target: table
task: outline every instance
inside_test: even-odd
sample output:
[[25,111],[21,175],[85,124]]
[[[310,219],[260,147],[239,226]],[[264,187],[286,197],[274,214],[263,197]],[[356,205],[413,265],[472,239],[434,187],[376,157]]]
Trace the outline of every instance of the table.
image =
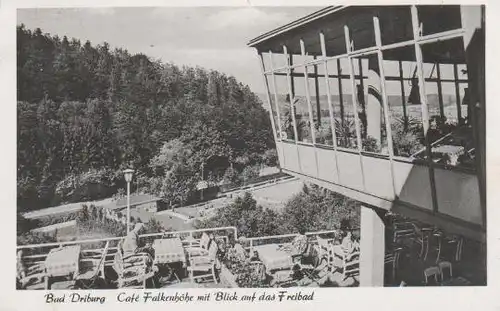
[[253,247],[258,254],[259,258],[263,263],[268,273],[273,270],[291,269],[293,266],[293,262],[292,258],[291,253],[280,249],[278,245],[271,244]]
[[154,262],[157,264],[167,264],[171,263],[178,262],[186,263],[186,258],[183,246],[180,238],[170,238],[168,239],[158,239],[154,241],[153,246],[155,251],[155,255]]
[[45,262],[46,272],[48,277],[65,276],[78,274],[79,268],[79,264],[80,252],[81,248],[78,244],[74,246],[69,246],[61,248],[52,249],[47,256]]

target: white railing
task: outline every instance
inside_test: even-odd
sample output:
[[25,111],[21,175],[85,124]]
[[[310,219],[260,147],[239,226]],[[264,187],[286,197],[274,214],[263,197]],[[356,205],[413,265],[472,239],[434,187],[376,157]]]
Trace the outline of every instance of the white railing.
[[[38,249],[44,252],[42,254],[24,255],[23,260],[29,259],[33,263],[39,262],[45,258],[49,254],[50,249],[55,248],[72,245],[81,245],[85,244],[117,242],[117,243],[125,239],[125,237],[115,237],[111,238],[92,239],[71,241],[37,244],[21,245],[17,246],[17,250],[34,250]],[[140,239],[148,238],[173,236],[181,238],[183,237],[188,239],[182,241],[188,244],[197,239],[195,235],[205,233],[213,233],[216,238],[221,238],[228,242],[229,238],[227,233],[229,231],[233,233],[236,240],[237,238],[237,231],[236,227],[219,227],[215,228],[200,229],[180,231],[170,231],[148,234],[144,234],[139,236]],[[99,251],[103,251],[103,248],[84,249],[81,250],[82,253],[87,253]],[[117,246],[113,247],[108,247],[108,252],[114,253],[118,248]],[[216,234],[225,231],[225,235]]]
[[[250,250],[252,253],[255,246],[270,244],[276,244],[280,245],[286,243],[285,241],[290,240],[300,234],[296,233],[295,234],[273,235],[274,236],[257,237],[245,238],[245,242],[249,243],[243,247],[247,250]],[[304,234],[308,237],[313,237],[315,238],[320,235],[331,234],[337,234],[341,232],[341,230],[323,230],[325,231],[307,232]],[[308,241],[313,244],[318,242],[314,239]],[[352,229],[349,231],[359,231],[359,229]],[[267,240],[268,243],[259,243]]]

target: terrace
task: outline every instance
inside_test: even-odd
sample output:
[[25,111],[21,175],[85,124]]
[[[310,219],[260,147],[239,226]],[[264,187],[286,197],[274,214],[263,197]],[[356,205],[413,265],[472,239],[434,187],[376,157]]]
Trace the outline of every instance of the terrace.
[[[349,230],[352,235],[352,246],[349,252],[342,241],[345,231],[336,230],[306,233],[307,247],[303,253],[297,255],[290,251],[297,234],[247,238],[238,238],[237,228],[232,227],[156,233],[140,235],[140,243],[152,245],[154,254],[138,253],[131,255],[123,254],[121,247],[124,237],[18,246],[18,274],[21,266],[26,274],[18,280],[18,289],[95,289],[118,288],[162,288],[195,287],[215,288],[258,287],[333,287],[358,286],[360,275],[360,257],[359,230]],[[410,286],[435,285],[485,285],[485,273],[480,271],[482,262],[472,243],[464,243],[464,237],[454,237],[429,226],[393,215],[388,213],[387,218],[395,221],[385,235],[389,241],[386,255],[385,286],[396,286],[403,282]],[[438,268],[434,284],[425,276],[429,269]],[[426,236],[421,232],[430,232]]]

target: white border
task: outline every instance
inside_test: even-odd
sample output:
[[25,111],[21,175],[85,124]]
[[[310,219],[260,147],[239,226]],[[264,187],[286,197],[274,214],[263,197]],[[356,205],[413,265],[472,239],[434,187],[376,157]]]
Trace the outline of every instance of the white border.
[[[487,175],[488,223],[488,287],[462,288],[356,288],[315,289],[314,302],[250,303],[240,302],[236,303],[218,302],[195,303],[119,304],[115,302],[116,296],[120,291],[100,291],[93,294],[104,295],[108,298],[106,304],[63,304],[53,305],[44,303],[44,291],[15,291],[15,250],[16,178],[16,31],[16,8],[45,7],[98,7],[121,6],[201,6],[217,5],[230,6],[267,5],[308,6],[350,4],[374,4],[374,2],[350,1],[341,1],[334,3],[329,1],[265,0],[249,0],[245,1],[227,0],[205,0],[173,1],[150,0],[132,1],[128,0],[109,0],[105,2],[98,0],[75,0],[71,1],[55,0],[38,1],[34,0],[0,0],[0,84],[1,104],[3,109],[1,126],[2,146],[1,161],[3,168],[1,187],[1,208],[2,212],[0,230],[2,253],[0,259],[0,310],[67,310],[108,309],[118,307],[123,311],[141,308],[151,310],[164,310],[169,307],[178,310],[194,310],[202,309],[233,310],[237,308],[242,311],[256,308],[273,310],[277,308],[292,310],[371,310],[375,309],[388,310],[500,310],[500,276],[499,272],[500,264],[500,228],[499,224],[500,218],[499,183],[497,177],[500,170],[498,115],[500,117],[500,106],[496,103],[499,97],[495,96],[499,69],[498,63],[499,47],[497,41],[500,18],[497,1],[488,1],[486,10],[487,20],[486,32],[487,44],[486,55],[487,67],[487,157],[488,171]],[[443,1],[420,1],[420,3],[447,4],[480,4],[476,1]],[[168,290],[169,293],[182,293],[188,291],[192,295],[196,296],[208,291],[197,289]],[[416,2],[383,0],[376,4],[412,4]],[[239,289],[237,294],[254,293],[253,289]],[[277,292],[277,290],[258,289],[258,292]],[[311,292],[306,287],[302,292]],[[225,290],[230,293],[236,290]]]

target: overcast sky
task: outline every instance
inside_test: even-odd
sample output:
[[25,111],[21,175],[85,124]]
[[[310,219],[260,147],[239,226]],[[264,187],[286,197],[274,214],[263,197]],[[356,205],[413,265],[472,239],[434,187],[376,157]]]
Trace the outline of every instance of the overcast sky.
[[190,8],[162,7],[160,8],[115,8],[63,9],[23,9],[18,11],[18,24],[24,23],[28,29],[41,28],[43,32],[47,32],[53,35],[73,37],[81,40],[82,44],[87,40],[96,45],[105,41],[113,47],[124,47],[132,53],[143,53],[155,59],[159,58],[165,62],[172,62],[178,65],[197,65],[210,69],[214,69],[236,77],[240,81],[250,86],[253,91],[263,93],[264,88],[255,49],[245,46],[250,39],[320,9],[320,7],[204,7]]

